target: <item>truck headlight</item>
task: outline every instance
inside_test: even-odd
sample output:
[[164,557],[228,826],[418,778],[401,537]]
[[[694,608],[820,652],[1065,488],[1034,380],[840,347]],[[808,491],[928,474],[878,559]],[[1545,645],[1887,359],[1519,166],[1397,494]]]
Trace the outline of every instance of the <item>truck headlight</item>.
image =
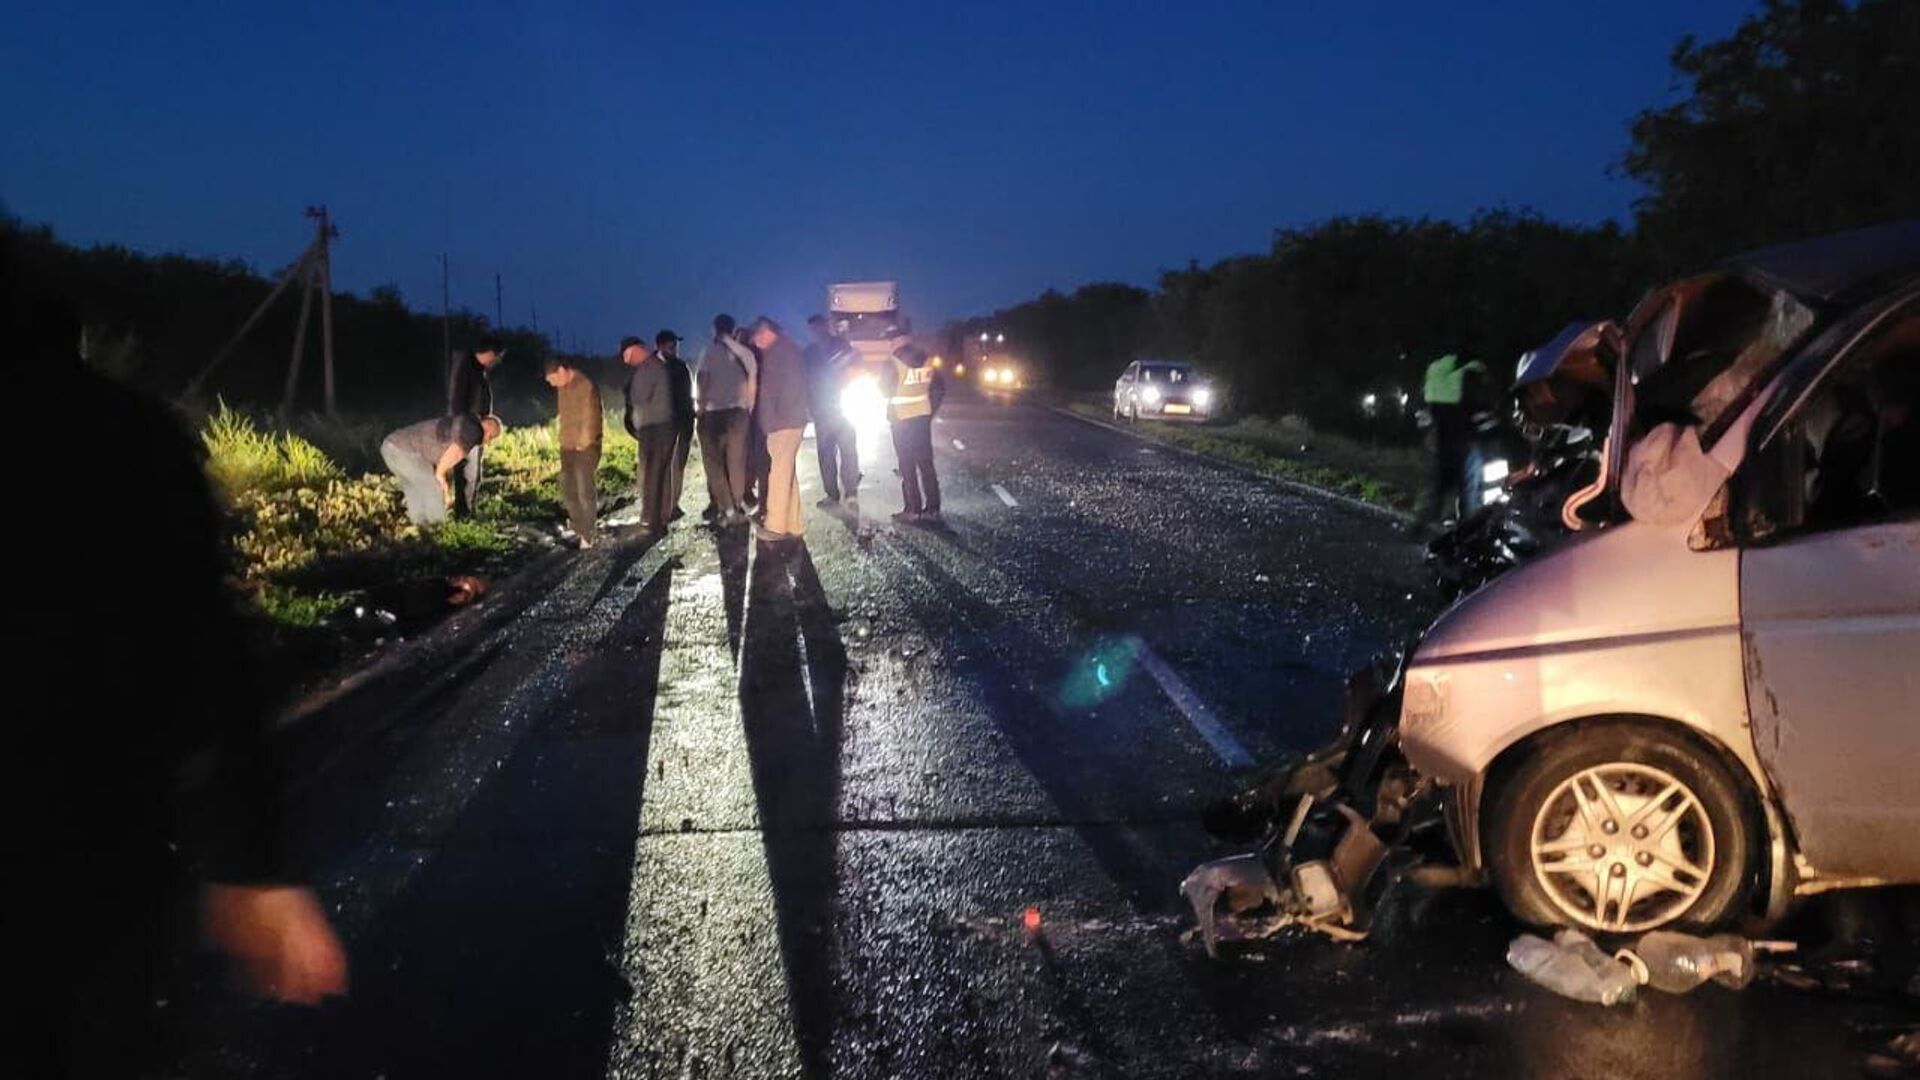
[[840,404],[842,415],[858,434],[870,436],[888,429],[887,401],[873,375],[861,375],[848,383],[842,390]]

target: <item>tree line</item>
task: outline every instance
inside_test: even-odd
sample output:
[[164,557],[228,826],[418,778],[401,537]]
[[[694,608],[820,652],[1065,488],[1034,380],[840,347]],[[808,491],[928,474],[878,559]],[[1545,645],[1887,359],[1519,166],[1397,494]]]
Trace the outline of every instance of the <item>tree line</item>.
[[1399,390],[1417,391],[1425,363],[1443,352],[1472,353],[1497,374],[1572,320],[1621,316],[1646,288],[1742,250],[1920,214],[1920,5],[1907,0],[1769,0],[1724,40],[1704,43],[1684,37],[1670,55],[1674,72],[1690,92],[1682,101],[1633,117],[1620,171],[1643,185],[1630,228],[1560,224],[1526,211],[1486,210],[1460,222],[1354,215],[1274,232],[1267,251],[1163,272],[1152,289],[1105,282],[1038,298],[948,327],[955,340],[986,330],[1001,334],[1041,377],[1072,389],[1105,390],[1130,359],[1161,356],[1195,363],[1224,385],[1232,408],[1264,414],[1293,413],[1327,427],[1360,427],[1364,395],[1396,405]]

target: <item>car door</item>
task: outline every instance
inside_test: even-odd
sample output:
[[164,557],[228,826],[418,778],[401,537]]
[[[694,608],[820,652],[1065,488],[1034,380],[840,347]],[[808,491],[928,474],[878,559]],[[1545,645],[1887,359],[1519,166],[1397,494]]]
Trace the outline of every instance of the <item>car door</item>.
[[1134,362],[1126,368],[1115,386],[1115,401],[1116,409],[1124,411],[1131,394],[1132,386],[1139,367],[1138,362]]
[[1823,872],[1920,881],[1920,520],[1908,519],[1812,533],[1741,553],[1741,626],[1755,749],[1773,777],[1806,859]]
[[1823,874],[1920,881],[1920,516],[1910,504],[1877,493],[1911,489],[1911,478],[1897,473],[1920,465],[1889,449],[1889,424],[1913,423],[1913,371],[1895,368],[1920,362],[1920,355],[1901,351],[1836,365],[1746,464],[1784,496],[1762,512],[1780,525],[1777,535],[1742,548],[1740,565],[1741,619],[1750,717],[1756,752],[1776,786],[1804,857]]

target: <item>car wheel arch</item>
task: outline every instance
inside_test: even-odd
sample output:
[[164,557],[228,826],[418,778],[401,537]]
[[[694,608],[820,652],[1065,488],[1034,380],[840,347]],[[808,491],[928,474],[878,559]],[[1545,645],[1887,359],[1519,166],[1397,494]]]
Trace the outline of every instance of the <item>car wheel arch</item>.
[[1754,861],[1745,871],[1758,877],[1755,899],[1763,898],[1767,917],[1774,917],[1782,889],[1790,891],[1793,883],[1781,880],[1791,868],[1792,837],[1783,834],[1784,815],[1770,812],[1771,802],[1760,781],[1732,749],[1710,733],[1683,721],[1651,715],[1626,713],[1596,715],[1566,720],[1517,738],[1497,752],[1475,786],[1473,813],[1475,861],[1484,873],[1491,840],[1487,834],[1494,816],[1490,811],[1492,801],[1523,763],[1548,747],[1600,728],[1637,728],[1655,735],[1686,743],[1716,760],[1737,785],[1743,802],[1742,815],[1754,838]]

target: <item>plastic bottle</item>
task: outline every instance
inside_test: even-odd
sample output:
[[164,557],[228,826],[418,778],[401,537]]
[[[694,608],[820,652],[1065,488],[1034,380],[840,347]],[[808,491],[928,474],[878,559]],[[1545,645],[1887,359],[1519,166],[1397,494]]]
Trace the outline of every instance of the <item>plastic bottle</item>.
[[1632,1002],[1638,985],[1626,965],[1605,955],[1586,935],[1563,929],[1553,942],[1531,935],[1521,935],[1511,943],[1507,955],[1509,965],[1539,985],[1570,999],[1606,1005]]
[[1679,994],[1688,992],[1710,980],[1731,988],[1741,988],[1752,982],[1756,974],[1755,951],[1784,951],[1792,946],[1765,942],[1756,943],[1730,933],[1703,937],[1668,931],[1653,931],[1642,936],[1633,948],[1616,954],[1631,967],[1639,980],[1665,992]]

